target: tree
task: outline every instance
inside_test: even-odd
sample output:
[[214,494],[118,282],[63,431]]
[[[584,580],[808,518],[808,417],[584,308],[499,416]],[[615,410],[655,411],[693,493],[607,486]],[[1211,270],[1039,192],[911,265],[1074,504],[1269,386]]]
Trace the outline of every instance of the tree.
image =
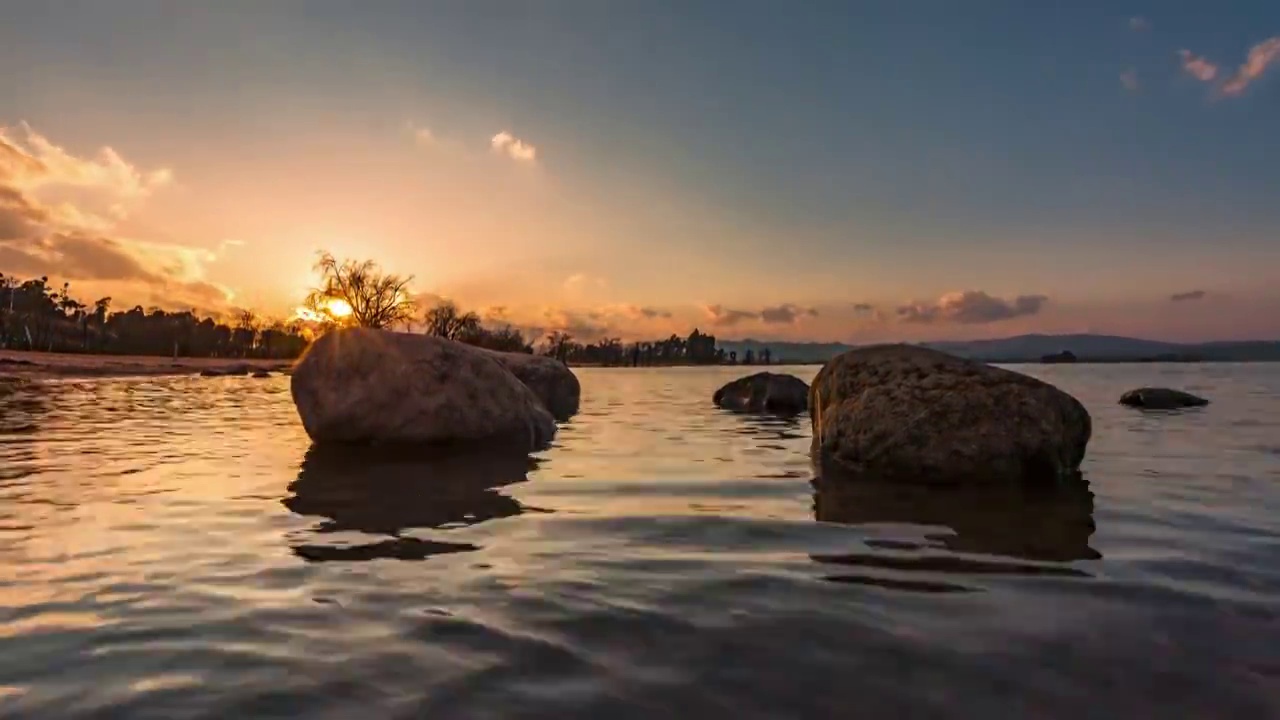
[[[351,325],[379,329],[410,323],[414,317],[415,304],[407,289],[412,278],[393,274],[385,274],[371,259],[360,262],[352,260],[337,261],[333,255],[322,251],[314,268],[321,276],[321,285],[309,292],[305,305],[322,323],[336,326]],[[350,309],[349,316],[335,311],[335,307],[340,302]]]
[[468,335],[475,336],[481,329],[480,317],[474,312],[461,312],[455,303],[448,301],[442,301],[426,313],[424,320],[426,327],[426,334],[452,340],[459,340]]
[[562,362],[566,362],[573,342],[572,336],[567,333],[560,331],[554,331],[547,336],[547,355],[554,357]]

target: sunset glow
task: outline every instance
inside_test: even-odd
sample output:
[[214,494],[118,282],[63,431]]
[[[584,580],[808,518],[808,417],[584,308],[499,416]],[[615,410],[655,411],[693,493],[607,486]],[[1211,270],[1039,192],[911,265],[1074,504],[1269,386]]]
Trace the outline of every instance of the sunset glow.
[[338,3],[301,15],[270,3],[204,3],[197,21],[170,24],[142,3],[86,3],[73,14],[16,7],[0,28],[0,66],[36,70],[38,93],[18,74],[0,78],[0,96],[19,99],[0,112],[0,272],[71,283],[77,297],[227,315],[246,308],[265,318],[290,318],[320,249],[407,277],[419,311],[446,297],[492,324],[510,324],[536,336],[557,329],[581,338],[658,339],[699,328],[723,338],[867,342],[1089,332],[1184,340],[1280,336],[1280,295],[1271,276],[1280,263],[1280,209],[1267,193],[1280,184],[1271,123],[1280,106],[1280,9],[1258,8],[1254,17],[1130,18],[1104,6],[1079,6],[1048,23],[1033,3],[1013,14],[985,14],[938,2],[927,24],[890,2],[851,15],[840,3],[783,11],[763,4],[731,15],[692,4],[666,20],[646,4],[544,3],[497,15],[469,2],[445,12],[405,3],[385,12],[359,12]]
[[350,316],[352,312],[352,308],[345,300],[338,298],[332,298],[327,302],[326,310],[332,317],[340,319]]

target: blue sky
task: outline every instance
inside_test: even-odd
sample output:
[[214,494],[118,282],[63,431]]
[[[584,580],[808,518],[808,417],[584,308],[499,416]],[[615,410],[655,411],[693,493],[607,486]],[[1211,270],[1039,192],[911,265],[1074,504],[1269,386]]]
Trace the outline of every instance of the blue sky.
[[[776,2],[222,2],[29,3],[8,12],[0,34],[0,94],[16,100],[0,111],[0,126],[28,128],[86,162],[109,145],[134,168],[172,170],[174,184],[150,195],[112,230],[119,247],[175,246],[187,261],[169,286],[203,282],[224,294],[208,301],[286,307],[297,292],[317,247],[368,255],[418,277],[422,290],[509,313],[520,323],[626,335],[711,324],[722,334],[831,339],[991,336],[1030,330],[1097,330],[1176,338],[1279,336],[1280,176],[1280,52],[1266,42],[1280,36],[1280,3]],[[537,156],[498,164],[490,140],[499,131],[521,139]],[[1199,300],[1170,301],[1169,297],[1204,290]],[[807,312],[763,313],[787,305]]]

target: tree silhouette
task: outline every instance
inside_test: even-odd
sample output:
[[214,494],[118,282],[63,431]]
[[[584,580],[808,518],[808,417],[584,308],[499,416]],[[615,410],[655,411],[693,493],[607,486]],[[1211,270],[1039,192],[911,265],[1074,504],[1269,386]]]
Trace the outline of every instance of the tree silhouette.
[[448,301],[444,301],[427,311],[424,319],[427,334],[452,340],[458,340],[467,335],[474,335],[481,325],[479,316],[473,312],[461,312],[455,303]]
[[265,324],[251,313],[240,313],[235,328],[208,317],[200,318],[192,311],[169,312],[155,307],[145,312],[140,305],[124,312],[110,312],[111,297],[101,298],[89,306],[73,298],[69,284],[55,290],[49,286],[47,278],[20,281],[16,278],[0,275],[0,344],[8,348],[62,352],[103,352],[131,355],[260,358],[283,359],[298,357],[307,345],[301,325],[287,326],[283,322],[268,323],[273,334],[259,329]]
[[[330,253],[322,251],[314,268],[321,276],[321,284],[307,295],[305,305],[322,323],[333,326],[354,325],[369,328],[382,329],[410,323],[414,317],[415,304],[407,289],[412,278],[393,274],[386,274],[371,260],[360,261],[346,260],[340,262]],[[349,317],[341,317],[333,312],[334,301],[344,301],[351,311]]]

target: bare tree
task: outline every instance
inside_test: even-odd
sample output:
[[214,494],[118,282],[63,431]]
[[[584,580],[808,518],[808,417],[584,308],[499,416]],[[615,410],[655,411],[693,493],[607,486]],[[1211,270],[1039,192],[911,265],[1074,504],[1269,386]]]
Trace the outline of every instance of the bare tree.
[[573,344],[573,339],[571,335],[565,332],[559,331],[554,331],[546,337],[547,347],[547,355],[554,357],[562,362],[566,362],[568,356]]
[[481,325],[479,316],[473,312],[462,313],[452,301],[442,301],[426,313],[424,320],[426,327],[426,334],[453,340],[461,340],[467,336],[476,334],[480,329]]
[[[306,298],[306,306],[327,324],[338,326],[353,325],[378,329],[387,328],[413,321],[415,305],[407,290],[412,278],[393,274],[385,274],[371,259],[360,262],[352,260],[337,261],[331,253],[322,252],[314,268],[321,276],[320,287],[313,289]],[[334,312],[334,305],[339,300],[351,309],[348,317]]]

